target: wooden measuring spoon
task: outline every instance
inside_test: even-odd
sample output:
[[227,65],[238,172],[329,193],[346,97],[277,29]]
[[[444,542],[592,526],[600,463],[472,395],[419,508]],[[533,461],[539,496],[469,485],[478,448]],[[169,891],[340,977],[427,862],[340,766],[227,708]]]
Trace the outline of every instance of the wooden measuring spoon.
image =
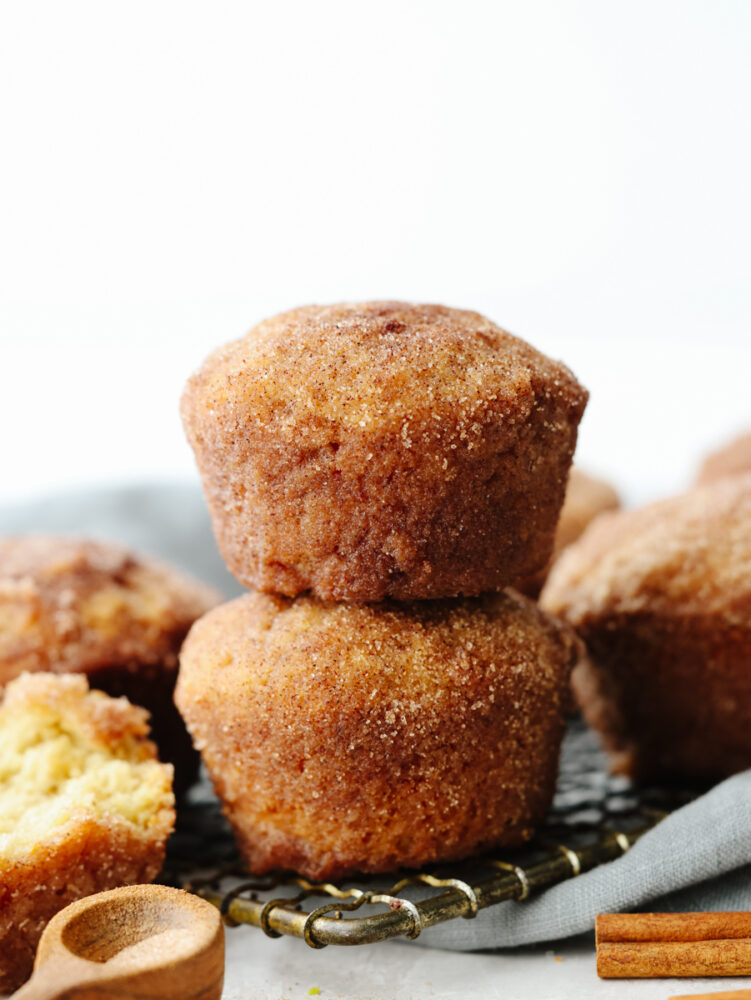
[[31,980],[12,996],[16,1000],[135,1000],[220,1000],[224,974],[224,932],[219,911],[207,902],[181,890],[158,885],[137,885],[95,894],[71,904],[53,917],[40,939]]

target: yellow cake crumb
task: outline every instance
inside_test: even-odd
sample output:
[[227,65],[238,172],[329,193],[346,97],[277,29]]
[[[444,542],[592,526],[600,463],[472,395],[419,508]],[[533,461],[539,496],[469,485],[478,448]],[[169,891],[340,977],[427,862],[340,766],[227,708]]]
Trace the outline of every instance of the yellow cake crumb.
[[0,711],[0,993],[16,988],[29,974],[36,944],[46,923],[60,909],[85,895],[123,885],[151,881],[161,869],[167,838],[174,825],[173,766],[158,762],[155,745],[148,739],[148,713],[122,698],[114,699],[98,691],[90,691],[83,675],[24,674],[9,684]]

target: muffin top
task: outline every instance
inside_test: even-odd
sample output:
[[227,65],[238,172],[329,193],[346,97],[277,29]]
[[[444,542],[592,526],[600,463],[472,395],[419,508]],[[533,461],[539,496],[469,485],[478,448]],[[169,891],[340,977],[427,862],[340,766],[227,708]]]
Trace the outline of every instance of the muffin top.
[[751,473],[718,480],[680,496],[636,510],[601,515],[556,563],[540,598],[543,607],[577,625],[602,615],[652,613],[677,616],[719,614],[748,628],[751,623]]
[[259,424],[270,420],[293,431],[302,415],[350,427],[395,430],[409,441],[410,423],[441,422],[447,412],[459,423],[470,444],[475,425],[487,410],[508,412],[509,421],[523,421],[539,396],[559,396],[567,405],[583,409],[587,395],[569,370],[477,313],[440,306],[390,302],[301,307],[262,322],[242,338],[215,351],[188,383],[183,404],[185,408],[194,392],[212,409],[247,404],[252,400],[252,416]]
[[175,665],[177,647],[193,621],[219,601],[219,594],[152,559],[142,558],[115,544],[51,535],[24,535],[0,539],[0,686],[24,670],[89,671],[101,667],[162,663]]
[[620,505],[618,495],[614,488],[604,480],[589,474],[575,466],[570,470],[564,502],[556,531],[554,557],[558,556],[565,548],[579,538],[590,522],[603,511],[617,509]]
[[[389,703],[410,704],[448,691],[456,694],[480,677],[483,687],[518,690],[530,681],[538,688],[551,683],[571,666],[579,654],[579,644],[572,632],[522,596],[510,590],[473,599],[405,603],[351,604],[321,601],[308,597],[293,599],[253,592],[216,608],[195,624],[183,648],[180,661],[200,665],[202,678],[210,666],[215,672],[212,682],[220,691],[230,676],[240,675],[246,689],[290,687],[299,696],[326,704],[332,690],[359,692],[366,702],[387,692]],[[185,687],[189,681],[182,671],[179,683]]]
[[728,475],[734,475],[746,472],[751,472],[751,431],[736,438],[706,457],[700,468],[697,481],[700,485]]

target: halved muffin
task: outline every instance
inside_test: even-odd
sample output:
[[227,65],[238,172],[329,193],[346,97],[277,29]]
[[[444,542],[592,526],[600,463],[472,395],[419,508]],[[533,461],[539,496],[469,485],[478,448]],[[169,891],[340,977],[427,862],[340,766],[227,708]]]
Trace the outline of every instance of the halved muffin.
[[0,711],[0,992],[12,991],[30,975],[37,942],[48,920],[70,902],[104,889],[151,881],[159,873],[175,816],[171,765],[159,763],[155,745],[148,738],[147,712],[122,698],[114,699],[98,691],[90,691],[83,675],[24,674],[9,684]]
[[150,557],[140,556],[117,544],[74,537],[37,533],[0,538],[0,688],[25,671],[85,673],[91,686],[145,707],[151,715],[152,733],[162,759],[175,765],[177,792],[189,786],[197,775],[198,757],[172,701],[179,648],[191,624],[220,599],[215,591]]

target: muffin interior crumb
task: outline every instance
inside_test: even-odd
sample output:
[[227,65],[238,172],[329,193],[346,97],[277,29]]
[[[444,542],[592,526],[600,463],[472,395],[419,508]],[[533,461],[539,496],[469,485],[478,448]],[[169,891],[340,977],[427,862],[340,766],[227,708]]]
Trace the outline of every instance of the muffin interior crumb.
[[118,743],[108,747],[94,740],[75,719],[46,704],[28,704],[20,708],[7,706],[0,710],[0,856],[10,860],[27,855],[40,842],[58,834],[69,821],[85,814],[93,818],[119,817],[141,831],[147,830],[171,794],[163,765],[152,759],[144,759],[135,736],[126,734]]

